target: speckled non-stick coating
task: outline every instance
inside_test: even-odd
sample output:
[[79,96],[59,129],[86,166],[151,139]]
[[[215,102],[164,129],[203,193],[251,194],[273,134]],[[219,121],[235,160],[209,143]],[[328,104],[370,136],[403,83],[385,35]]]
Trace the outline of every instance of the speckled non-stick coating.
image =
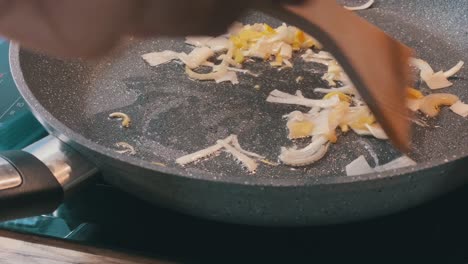
[[[300,58],[294,58],[294,68],[279,71],[263,62],[247,63],[246,68],[260,74],[259,78],[239,73],[240,84],[191,81],[185,74],[183,65],[175,63],[150,68],[140,56],[151,51],[173,50],[187,52],[191,50],[181,39],[155,39],[144,41],[131,39],[128,43],[129,47],[112,57],[95,63],[61,61],[21,50],[19,57],[25,83],[32,91],[22,91],[49,128],[68,139],[82,144],[96,152],[117,160],[126,162],[152,170],[191,178],[269,186],[286,186],[320,184],[325,182],[360,181],[403,174],[426,167],[445,163],[466,156],[468,143],[467,120],[444,108],[440,116],[433,120],[428,120],[429,128],[414,127],[412,158],[420,163],[419,167],[379,174],[346,178],[344,168],[350,162],[362,154],[373,166],[375,154],[381,164],[389,161],[401,155],[387,142],[368,137],[361,137],[351,133],[341,136],[337,144],[332,145],[324,159],[310,166],[295,169],[282,165],[276,167],[261,165],[255,174],[249,174],[226,153],[183,168],[174,163],[176,158],[207,147],[230,134],[238,134],[241,145],[246,149],[267,156],[269,160],[277,161],[281,146],[293,146],[292,142],[288,140],[283,115],[295,110],[307,110],[299,107],[266,103],[265,98],[274,88],[291,93],[301,90],[306,97],[315,98],[321,96],[311,92],[314,87],[326,87],[326,83],[320,78],[326,69],[322,66],[310,63],[303,63]],[[377,1],[373,8],[358,13],[417,51],[418,56],[426,60],[437,70],[448,69],[462,59],[468,62],[468,5],[462,0],[446,2],[438,1],[382,1]],[[453,80],[453,87],[439,91],[457,94],[461,100],[468,101],[468,82],[464,77],[468,72],[465,66]],[[119,121],[109,119],[108,114],[119,111],[129,114],[134,122],[129,129],[120,128]],[[246,22],[267,22],[276,26],[281,22],[254,12],[250,13],[241,21]],[[116,142],[126,142],[135,147],[137,155],[117,154]],[[431,93],[425,84],[418,83],[423,93]],[[364,1],[345,1],[348,5],[361,3]],[[299,84],[295,81],[298,76],[305,78]],[[163,168],[154,162],[168,165]]]

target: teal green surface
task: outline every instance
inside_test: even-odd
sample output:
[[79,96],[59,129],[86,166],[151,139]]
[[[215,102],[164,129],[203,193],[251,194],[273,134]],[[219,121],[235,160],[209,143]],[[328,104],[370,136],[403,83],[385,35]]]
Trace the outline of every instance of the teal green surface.
[[47,134],[44,129],[34,117],[18,91],[11,75],[8,58],[9,42],[0,39],[0,151],[3,150],[20,149],[43,137]]

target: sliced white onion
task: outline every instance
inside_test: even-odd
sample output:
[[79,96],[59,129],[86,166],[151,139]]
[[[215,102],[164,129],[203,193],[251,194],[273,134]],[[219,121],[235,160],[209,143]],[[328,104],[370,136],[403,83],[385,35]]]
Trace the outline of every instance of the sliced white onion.
[[206,44],[212,39],[213,39],[213,37],[205,36],[187,36],[185,40],[185,43],[196,47],[200,47],[207,46]]
[[273,90],[267,98],[267,102],[284,104],[303,105],[301,106],[312,107],[317,106],[323,108],[327,108],[335,106],[339,103],[339,96],[334,96],[329,99],[317,100],[304,98],[299,96],[293,95],[279,91],[280,90]]
[[306,60],[308,61],[306,62],[311,62],[326,65],[324,66],[328,66],[330,65],[330,61],[328,60],[315,58],[311,58]]
[[413,58],[410,59],[410,64],[415,67],[419,69],[421,77],[423,80],[428,78],[429,77],[434,74],[434,71],[430,65],[425,61],[421,59]]
[[444,72],[444,76],[447,78],[451,77],[460,71],[464,64],[464,63],[465,62],[461,61],[457,63],[454,67],[449,70]]
[[314,92],[319,93],[324,93],[326,94],[334,92],[341,92],[345,94],[352,95],[357,95],[357,91],[352,85],[349,85],[345,86],[337,88],[316,88],[315,87]]
[[165,51],[148,53],[141,56],[150,66],[156,66],[167,63],[173,60],[179,59],[180,58],[182,54],[187,55],[184,53],[180,53],[168,50]]
[[451,111],[452,111],[457,114],[463,117],[467,117],[468,115],[468,104],[466,104],[460,101],[458,101],[450,107]]
[[434,90],[436,89],[440,89],[449,87],[453,85],[453,83],[448,80],[445,76],[444,72],[440,71],[432,75],[424,80],[429,87],[429,88]]
[[302,91],[298,90],[297,90],[295,94],[297,96],[303,98],[305,98],[303,95]]
[[306,120],[311,120],[314,116],[307,113],[303,113],[299,111],[294,111],[290,113],[284,116],[284,117],[288,119],[288,122],[300,122]]
[[464,64],[463,60],[459,62],[449,70],[445,72],[441,71],[435,73],[431,66],[425,61],[420,59],[413,58],[410,60],[410,64],[419,69],[421,78],[429,87],[431,89],[440,89],[449,87],[453,85],[447,78],[451,77],[460,71]]
[[301,57],[304,61],[309,62],[313,62],[323,64],[327,66],[329,66],[331,62],[334,62],[335,60],[331,54],[327,52],[321,51],[317,53],[316,53],[310,49],[308,49]]
[[227,142],[221,140],[216,143],[218,144],[225,148],[226,152],[230,153],[231,154],[238,160],[243,163],[250,173],[251,172],[255,172],[258,166],[258,164],[252,159],[227,143]]
[[244,154],[254,158],[261,159],[265,159],[265,157],[257,154],[253,152],[248,151],[242,148],[238,140],[238,139],[237,135],[233,135],[232,142],[231,142],[234,147],[239,151]]
[[[181,157],[176,160],[176,163],[180,164],[182,166],[196,161],[212,155],[218,151],[223,148],[223,144],[219,144],[219,140],[218,143],[214,145],[204,149],[188,155]],[[226,143],[228,143],[232,141],[233,136],[231,134],[230,136],[223,140],[222,141]]]
[[269,44],[270,43],[281,41],[281,42],[286,40],[288,38],[289,34],[289,29],[287,25],[286,24],[282,24],[281,26],[276,29],[277,34],[269,39],[268,40]]
[[353,176],[365,174],[374,172],[374,170],[368,163],[364,156],[361,155],[356,159],[347,165],[345,168],[347,176]]
[[314,108],[313,106],[309,112],[307,113],[311,115],[316,115],[320,112],[321,108],[316,106]]
[[314,127],[312,133],[312,135],[316,136],[319,135],[328,135],[330,132],[329,119],[331,111],[327,109],[320,111],[312,120]]
[[[250,70],[245,69],[241,69],[233,67],[227,67],[225,68],[229,71],[237,72],[250,75],[256,77],[260,76],[259,75],[259,74],[252,73]],[[215,68],[219,68],[221,66],[217,65],[216,65],[212,62],[207,61],[202,64],[204,66]]]
[[124,154],[135,155],[136,153],[136,151],[134,147],[126,142],[119,142],[115,144],[118,147],[124,149],[122,150],[114,151],[120,154]]
[[387,134],[385,132],[380,125],[375,125],[377,124],[371,125],[366,124],[365,126],[366,126],[369,131],[374,137],[378,139],[387,140],[388,138]]
[[227,72],[227,69],[221,70],[216,72],[204,73],[197,73],[192,70],[188,67],[186,67],[186,72],[189,77],[196,80],[214,80],[222,78]]
[[289,149],[283,148],[279,157],[282,162],[287,165],[294,166],[304,166],[309,165],[323,158],[326,153],[327,153],[328,149],[328,144],[324,145],[329,141],[323,136],[313,138],[312,143],[306,147],[302,149],[290,148]]
[[322,77],[323,80],[327,81],[330,86],[335,86],[337,85],[336,81],[347,82],[349,82],[349,78],[346,75],[341,66],[337,62],[333,60],[328,65],[328,71]]
[[417,163],[408,157],[406,156],[402,156],[390,162],[380,166],[375,167],[374,170],[378,172],[381,172],[389,170],[402,168],[411,166],[415,166]]
[[283,59],[291,59],[292,57],[293,50],[291,45],[283,43],[281,46],[280,51],[281,52],[279,52]]
[[368,2],[362,5],[354,7],[344,6],[344,8],[345,8],[352,11],[364,10],[369,8],[374,4],[374,0],[369,0]]
[[264,37],[262,38],[256,42],[256,44],[244,53],[244,56],[258,58],[264,59],[268,59],[271,54],[275,54],[274,50],[278,45],[278,43],[270,42]]
[[191,53],[186,56],[180,58],[185,65],[192,69],[199,67],[202,64],[208,59],[214,55],[214,51],[207,47],[196,47]]
[[229,41],[230,40],[225,37],[216,37],[216,38],[205,36],[187,36],[185,42],[186,44],[191,45],[197,47],[208,47],[214,51],[215,52],[219,52],[225,50],[227,50],[229,46]]
[[373,134],[367,129],[358,129],[351,127],[351,128],[356,134],[364,136],[373,136]]
[[404,156],[398,158],[390,162],[380,166],[376,166],[375,168],[371,168],[364,157],[365,156],[361,156],[346,166],[346,172],[348,176],[352,176],[365,174],[375,172],[381,172],[389,170],[402,168],[417,165],[417,163],[408,157]]
[[225,74],[221,75],[218,76],[214,79],[216,83],[226,82],[230,82],[235,85],[235,84],[239,84],[238,76],[237,76],[236,72],[232,71],[227,71]]
[[346,115],[349,110],[349,103],[345,102],[340,102],[336,107],[332,108],[331,108],[328,121],[329,131],[333,133],[340,124],[342,124],[344,119]]
[[291,61],[287,59],[283,59],[283,63],[285,64],[285,68],[286,67],[292,68],[293,66],[294,65],[290,62]]
[[226,35],[225,36],[227,37],[231,35],[235,35],[239,33],[243,28],[244,26],[241,22],[237,21],[235,21],[228,29],[228,31]]
[[222,60],[226,62],[229,65],[231,65],[235,67],[236,68],[242,68],[242,65],[239,63],[238,63],[231,57],[226,56],[226,54],[223,54],[217,57],[218,60]]
[[354,122],[358,119],[364,116],[368,116],[371,115],[371,111],[370,110],[367,106],[363,105],[364,106],[359,106],[349,107],[349,111],[348,111],[343,119],[343,123],[349,124]]
[[228,49],[230,44],[229,41],[229,39],[222,37],[217,37],[209,40],[206,44],[209,47],[214,51],[217,52],[223,51]]
[[422,102],[422,99],[407,99],[406,104],[409,109],[414,112],[418,111]]

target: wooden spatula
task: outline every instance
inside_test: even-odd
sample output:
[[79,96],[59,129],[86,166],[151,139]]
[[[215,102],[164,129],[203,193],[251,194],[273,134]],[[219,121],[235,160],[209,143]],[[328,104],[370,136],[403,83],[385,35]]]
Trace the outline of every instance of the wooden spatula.
[[334,0],[303,0],[300,4],[283,6],[272,4],[263,5],[257,8],[303,30],[315,38],[324,45],[325,49],[332,53],[346,72],[360,94],[376,117],[393,144],[400,150],[405,152],[409,149],[410,127],[409,114],[405,105],[406,89],[409,79],[409,58],[412,54],[412,50],[390,37],[381,30],[355,14],[338,5]]

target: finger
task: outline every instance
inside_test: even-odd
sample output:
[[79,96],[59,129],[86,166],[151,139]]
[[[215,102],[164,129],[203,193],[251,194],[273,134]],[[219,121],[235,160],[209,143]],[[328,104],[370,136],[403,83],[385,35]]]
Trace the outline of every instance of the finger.
[[0,34],[14,40],[18,41],[24,46],[59,56],[70,56],[75,57],[96,55],[112,47],[126,29],[136,12],[135,5],[132,0],[17,0],[0,0]]

